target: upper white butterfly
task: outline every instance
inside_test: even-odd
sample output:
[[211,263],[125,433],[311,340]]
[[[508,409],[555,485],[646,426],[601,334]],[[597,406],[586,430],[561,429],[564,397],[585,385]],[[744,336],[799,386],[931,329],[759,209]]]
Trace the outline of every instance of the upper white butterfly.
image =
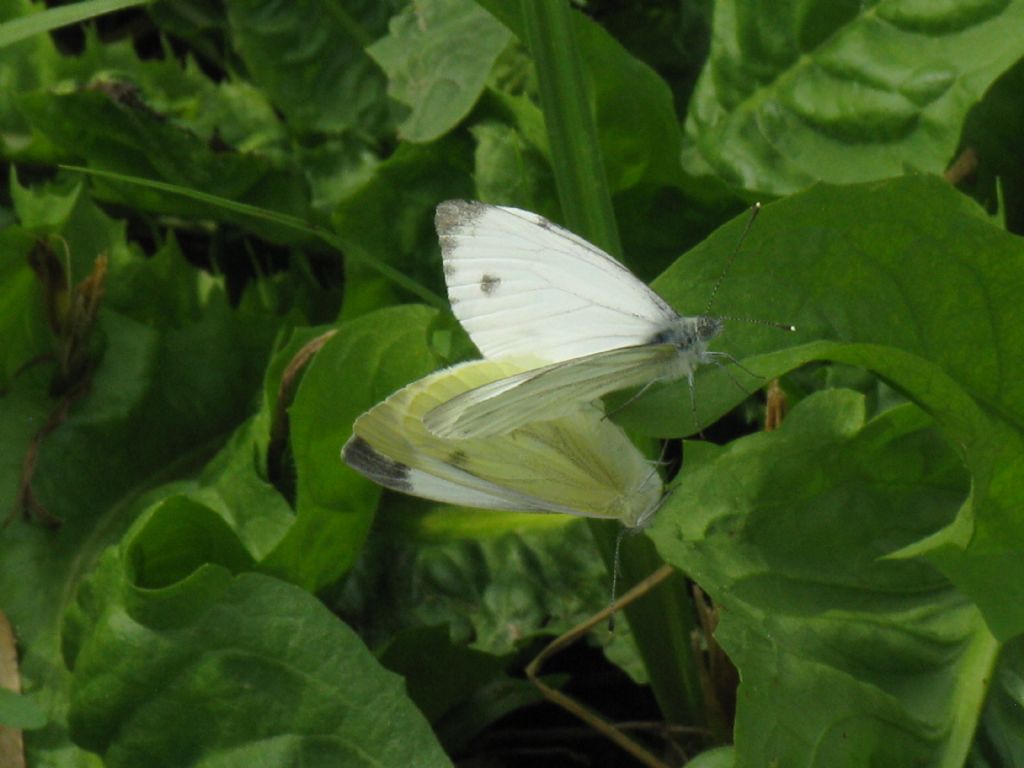
[[556,418],[611,391],[659,380],[690,379],[691,392],[695,368],[725,354],[707,350],[708,343],[722,331],[722,319],[708,316],[683,317],[616,260],[592,244],[536,214],[515,208],[456,200],[439,204],[435,220],[442,251],[445,277],[452,310],[485,358],[533,356],[538,367],[469,391],[428,412],[423,423],[440,437],[463,438],[505,433],[531,421]]

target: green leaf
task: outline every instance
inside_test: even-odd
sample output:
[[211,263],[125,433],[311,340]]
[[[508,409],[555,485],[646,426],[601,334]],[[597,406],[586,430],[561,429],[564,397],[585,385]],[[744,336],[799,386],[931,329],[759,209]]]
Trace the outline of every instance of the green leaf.
[[[400,678],[380,668],[355,634],[305,591],[262,575],[235,572],[245,561],[229,553],[242,550],[215,513],[194,504],[180,527],[174,524],[189,506],[172,510],[162,506],[141,519],[119,548],[109,551],[85,587],[78,613],[82,643],[68,656],[73,668],[71,723],[75,740],[102,755],[107,766],[247,765],[256,759],[267,765],[450,765],[434,739],[425,720],[406,697]],[[203,556],[197,557],[196,534],[204,541]]]
[[1018,637],[1005,646],[995,671],[975,742],[967,765],[971,768],[994,768],[1005,765],[1018,765],[1024,763],[1024,638]]
[[147,6],[147,12],[161,31],[188,44],[206,59],[224,65],[226,56],[223,47],[224,31],[227,25],[226,10],[222,4],[211,4],[203,0],[177,0],[172,3],[157,3]]
[[669,87],[649,66],[634,57],[602,27],[581,14],[575,14],[581,54],[592,84],[596,120],[601,148],[612,191],[618,193],[642,183],[657,185],[678,185],[686,183],[677,160],[680,151],[681,134]]
[[412,305],[377,311],[340,325],[337,335],[324,346],[306,370],[289,412],[291,446],[297,474],[296,520],[285,537],[261,564],[264,569],[314,591],[336,582],[352,565],[364,542],[379,499],[380,488],[345,466],[340,459],[340,450],[349,437],[356,417],[403,385],[437,368],[437,358],[427,344],[438,313],[424,306]]
[[219,454],[211,459],[195,482],[182,487],[179,491],[189,498],[217,512],[239,538],[252,558],[259,560],[267,556],[281,541],[294,521],[294,514],[286,499],[269,481],[262,467],[266,454],[268,438],[268,423],[256,416],[238,429]]
[[12,377],[22,366],[37,356],[51,350],[51,338],[40,296],[42,292],[39,282],[28,263],[28,256],[35,240],[30,233],[20,228],[11,226],[0,229],[0,338],[5,339],[0,351],[0,393],[9,386]]
[[952,161],[966,112],[981,99],[990,84],[1024,54],[1024,37],[1013,32],[1024,23],[1024,4],[1020,0],[930,3],[890,0],[868,3],[808,3],[795,0],[766,7],[730,0],[716,3],[710,59],[694,93],[687,119],[685,165],[692,174],[714,175],[751,194],[785,194],[819,180],[842,183],[879,179],[903,173],[907,167],[938,174]]
[[[729,377],[749,386],[813,361],[839,361],[871,370],[931,413],[949,441],[961,448],[975,483],[954,525],[903,554],[925,554],[979,604],[994,633],[1005,640],[1024,629],[1024,582],[1010,565],[1021,554],[1024,532],[1012,511],[1024,504],[1024,486],[1018,473],[1024,444],[1024,334],[1016,316],[1016,299],[1024,290],[1024,249],[1017,239],[992,226],[980,210],[938,179],[910,178],[846,188],[821,186],[767,207],[748,237],[711,310],[732,316],[795,322],[795,335],[732,320],[715,346],[731,354],[758,377],[716,369],[699,373],[696,397],[700,419],[705,425],[746,396]],[[701,312],[743,225],[738,220],[672,266],[654,285],[667,300],[685,313]],[[678,384],[646,397],[622,412],[622,420],[656,434],[680,434],[692,429],[685,384]]]
[[379,656],[380,664],[404,677],[409,696],[428,720],[434,722],[469,698],[475,691],[498,676],[507,663],[508,659],[452,644],[446,631],[435,628],[420,627],[397,634]]
[[158,59],[141,59],[131,40],[105,43],[93,29],[85,28],[85,49],[78,57],[61,59],[60,68],[64,76],[59,83],[59,88],[66,91],[69,77],[81,88],[102,91],[137,109],[147,110],[191,132],[216,151],[266,154],[280,161],[286,150],[287,134],[284,126],[265,95],[252,84],[238,79],[215,81],[207,76],[192,58],[169,56]]
[[883,764],[960,765],[966,758],[998,649],[977,607],[926,563],[886,559],[887,553],[927,535],[953,518],[968,486],[957,455],[937,436],[924,412],[907,403],[866,422],[863,396],[844,390],[830,390],[810,396],[793,410],[779,431],[740,438],[698,469],[685,473],[650,533],[666,560],[685,570],[715,599],[722,620],[715,634],[740,671],[735,737],[738,764],[857,766]]
[[254,81],[285,115],[291,127],[297,132],[322,131],[332,133],[354,132],[378,136],[386,131],[390,122],[386,101],[382,98],[384,79],[362,48],[384,32],[390,8],[390,3],[371,2],[326,4],[310,0],[281,3],[274,0],[228,0],[227,10],[232,42]]
[[736,764],[736,751],[734,747],[730,746],[726,747],[719,747],[703,752],[692,759],[687,763],[688,768],[733,768]]
[[[33,35],[17,43],[0,48],[0,140],[0,147],[5,157],[18,153],[32,145],[33,139],[25,120],[16,107],[17,96],[22,92],[50,86],[60,69],[63,60],[50,35]],[[40,7],[29,0],[9,0],[0,7],[0,18],[6,26],[12,24],[28,24],[40,12]]]
[[511,654],[526,639],[565,632],[608,604],[611,582],[586,525],[571,517],[503,513],[429,505],[393,498],[385,511],[354,576],[347,583],[340,609],[353,623],[361,626],[371,646],[384,644],[398,631],[414,627],[446,625],[453,642],[495,655]]
[[367,48],[367,52],[389,76],[388,95],[409,107],[410,113],[398,127],[401,138],[413,142],[431,142],[449,131],[467,115],[479,97],[494,63],[511,38],[507,29],[471,0],[432,0],[407,7],[389,22],[389,34]]
[[495,117],[484,117],[468,128],[475,141],[473,180],[475,188],[473,197],[482,201],[514,206],[539,213],[553,219],[558,219],[561,215],[553,184],[542,113],[534,104],[524,97],[509,97],[499,92],[490,92],[497,104]]
[[136,319],[151,325],[169,324],[177,326],[186,323],[201,312],[201,302],[195,272],[187,262],[179,247],[177,240],[173,235],[148,259],[144,259],[135,254],[120,261],[115,266],[118,271],[118,279],[113,280],[106,293],[106,298],[112,305],[129,311]]
[[46,715],[33,699],[16,693],[4,687],[0,687],[0,726],[25,730],[32,730],[41,728],[46,722]]
[[[347,260],[343,317],[349,319],[389,304],[399,303],[403,297],[370,273],[368,263],[373,261],[377,272],[394,271],[423,286],[428,294],[443,295],[440,252],[434,227],[434,212],[438,201],[471,195],[471,148],[464,136],[453,135],[427,145],[401,144],[394,154],[377,166],[371,176],[342,200],[334,212],[333,223],[346,252],[356,257]],[[448,302],[441,300],[438,305],[446,307]]]

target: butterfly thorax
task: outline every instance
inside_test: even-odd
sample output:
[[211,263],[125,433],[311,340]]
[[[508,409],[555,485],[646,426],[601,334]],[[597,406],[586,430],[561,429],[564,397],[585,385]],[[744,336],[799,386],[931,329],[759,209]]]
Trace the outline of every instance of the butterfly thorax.
[[681,316],[674,319],[647,341],[651,344],[672,344],[679,354],[673,364],[674,369],[668,378],[687,376],[699,365],[708,361],[707,347],[710,342],[721,333],[724,326],[723,320],[718,317],[704,315],[700,316]]

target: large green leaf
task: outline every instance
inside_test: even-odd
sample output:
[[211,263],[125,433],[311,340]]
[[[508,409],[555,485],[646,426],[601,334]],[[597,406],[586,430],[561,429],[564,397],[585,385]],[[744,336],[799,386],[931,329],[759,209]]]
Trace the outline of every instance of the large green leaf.
[[389,34],[366,50],[389,76],[388,94],[409,107],[410,113],[399,126],[401,138],[414,142],[429,142],[449,131],[467,115],[481,93],[494,63],[511,38],[508,30],[471,0],[431,0],[407,8],[389,22]]
[[380,668],[358,637],[305,591],[265,576],[245,572],[248,562],[240,544],[216,513],[192,502],[173,497],[151,509],[118,548],[110,550],[84,588],[72,614],[68,659],[73,671],[71,728],[77,742],[103,755],[106,766],[249,766],[255,760],[267,765],[352,766],[411,765],[450,766],[424,719],[405,695],[400,678]]
[[[1004,639],[1024,630],[1024,580],[1012,566],[1024,551],[1024,532],[1017,512],[1024,504],[1020,468],[1024,458],[1024,329],[1017,318],[1016,299],[1024,289],[1024,249],[1018,240],[990,224],[973,204],[937,179],[914,177],[847,188],[821,186],[768,207],[747,239],[712,309],[733,316],[796,322],[795,335],[730,320],[718,346],[743,361],[744,367],[766,378],[814,361],[833,360],[870,369],[932,413],[945,436],[962,451],[973,480],[972,492],[955,523],[911,551],[928,554],[956,584],[978,602],[993,631]],[[726,260],[735,247],[740,221],[675,263],[654,285],[680,310],[701,311]],[[623,419],[654,434],[678,434],[692,429],[684,384],[668,387],[623,411]],[[745,396],[737,382],[756,387],[762,382],[733,366],[733,371],[713,370],[698,376],[697,401],[701,421],[707,423]]]
[[343,464],[339,455],[357,416],[401,386],[436,368],[438,359],[427,344],[438,313],[426,307],[414,305],[378,311],[341,325],[336,336],[325,345],[305,372],[289,412],[291,445],[297,475],[296,520],[284,538],[263,562],[263,567],[313,591],[337,581],[352,565],[363,545],[379,499],[380,489]]
[[990,84],[1024,54],[1024,37],[1017,33],[1024,21],[1024,4],[1018,0],[926,3],[898,0],[835,3],[792,0],[767,6],[728,0],[716,3],[711,57],[694,93],[687,118],[685,164],[691,173],[714,175],[749,193],[786,194],[818,180],[847,183],[898,175],[908,167],[939,174],[952,160],[967,111],[980,100]]
[[925,536],[951,519],[967,490],[967,478],[955,453],[931,427],[931,420],[918,408],[907,403],[866,422],[863,395],[832,389],[810,397],[795,408],[780,430],[737,440],[711,461],[685,474],[650,532],[666,560],[685,570],[716,600],[722,620],[715,634],[740,671],[736,727],[736,765],[862,766],[867,765],[961,765],[968,753],[999,648],[975,605],[933,568],[922,562],[884,559],[889,552]]

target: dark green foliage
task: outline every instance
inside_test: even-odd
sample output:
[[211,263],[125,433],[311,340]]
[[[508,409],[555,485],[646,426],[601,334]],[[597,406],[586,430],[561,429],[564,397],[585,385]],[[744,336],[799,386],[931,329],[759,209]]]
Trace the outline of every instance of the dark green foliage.
[[[339,460],[355,418],[404,384],[476,353],[446,308],[433,208],[456,196],[533,209],[613,251],[682,313],[727,316],[715,347],[739,362],[697,373],[697,420],[719,445],[697,440],[685,382],[655,386],[613,415],[654,456],[653,438],[683,440],[683,465],[652,527],[622,545],[626,586],[667,562],[678,574],[623,615],[613,636],[601,627],[548,679],[617,719],[659,719],[702,729],[667,746],[662,736],[637,737],[670,764],[695,755],[694,766],[1004,766],[1024,763],[1024,522],[1024,251],[1020,149],[1024,0],[992,2],[569,3],[527,0],[324,3],[264,0],[44,3],[10,0],[0,10],[0,519],[0,605],[16,636],[18,694],[0,686],[0,728],[22,728],[28,766],[442,766],[458,760],[522,766],[564,721],[520,675],[541,644],[606,606],[614,528],[561,517],[472,511],[384,493]],[[719,611],[715,638],[739,672],[716,679],[717,710],[700,667],[715,649],[700,635],[689,584],[698,584]],[[614,747],[560,732],[554,754],[594,765],[627,765]],[[792,408],[779,430],[761,433],[758,389],[777,376]],[[766,205],[737,252],[749,202]],[[494,747],[510,732],[519,751]]]

